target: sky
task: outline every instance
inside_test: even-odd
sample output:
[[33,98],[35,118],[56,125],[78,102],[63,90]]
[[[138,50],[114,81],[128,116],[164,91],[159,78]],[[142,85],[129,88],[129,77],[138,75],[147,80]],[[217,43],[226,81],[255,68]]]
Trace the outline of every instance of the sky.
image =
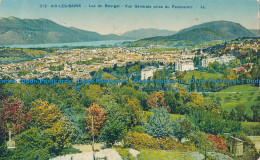
[[[69,27],[74,27],[103,34],[122,34],[127,31],[144,28],[149,28],[164,29],[176,31],[195,25],[207,22],[221,20],[225,20],[239,23],[243,26],[249,29],[259,29],[259,0],[0,0],[0,17],[6,18],[12,16],[20,18],[27,18],[31,19],[44,18],[49,19],[59,24]],[[67,4],[80,4],[82,8],[51,8],[51,6],[56,4],[58,5]],[[134,8],[134,5],[164,6],[168,6],[171,8]],[[192,9],[180,9],[172,8],[172,5],[179,6],[192,6]],[[104,8],[105,4],[114,5],[119,5],[121,8]],[[103,5],[102,8],[94,7],[96,8],[89,7],[89,5]],[[133,8],[126,8],[125,5],[132,5]],[[39,5],[43,6],[47,5],[47,8],[43,7]],[[204,6],[203,10],[200,6]]]

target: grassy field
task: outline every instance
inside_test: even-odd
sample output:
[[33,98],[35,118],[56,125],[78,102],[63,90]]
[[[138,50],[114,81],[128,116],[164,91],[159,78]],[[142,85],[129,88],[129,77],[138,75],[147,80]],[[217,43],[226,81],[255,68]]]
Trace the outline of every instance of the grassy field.
[[256,122],[241,122],[241,125],[244,126],[256,126],[260,124],[260,123]]
[[216,79],[221,77],[221,74],[215,73],[211,73],[195,70],[194,71],[190,71],[186,73],[183,79],[186,83],[189,83],[191,78],[192,78],[193,74],[195,75],[195,79],[202,79],[206,80],[211,79]]
[[187,154],[183,153],[181,153],[173,151],[156,150],[142,150],[140,154],[138,156],[138,160],[195,160]]
[[[144,121],[147,121],[149,117],[149,116],[153,114],[153,112],[148,111],[144,111],[143,118]],[[170,114],[170,115],[175,122],[178,118],[185,118],[185,116],[184,115],[174,114]]]
[[228,88],[216,93],[217,94],[211,93],[210,96],[213,99],[219,100],[221,104],[221,105],[224,109],[229,111],[233,109],[235,109],[236,106],[240,105],[244,105],[246,108],[246,112],[248,115],[252,115],[251,111],[250,110],[251,106],[254,105],[260,104],[260,95],[259,88],[252,85],[235,85],[237,86],[232,86]]

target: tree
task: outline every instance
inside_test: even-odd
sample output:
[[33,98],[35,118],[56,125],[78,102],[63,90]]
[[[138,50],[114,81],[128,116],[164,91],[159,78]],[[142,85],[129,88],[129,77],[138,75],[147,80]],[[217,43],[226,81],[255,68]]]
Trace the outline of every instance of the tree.
[[105,125],[102,129],[100,133],[100,139],[104,141],[107,147],[111,147],[115,142],[121,141],[123,137],[127,132],[127,126],[123,116],[122,116],[115,114],[115,116],[108,119]]
[[153,92],[147,96],[147,102],[146,102],[148,107],[151,108],[159,108],[163,106],[165,106],[164,92]]
[[14,151],[14,155],[11,157],[14,159],[28,159],[43,160],[51,158],[51,156],[59,155],[58,150],[59,150],[57,144],[51,140],[50,136],[45,132],[41,132],[41,130],[37,128],[32,128],[28,130],[15,137],[16,145],[16,147]]
[[156,138],[161,138],[168,137],[173,134],[173,130],[172,132],[173,126],[173,121],[168,112],[166,108],[157,108],[153,110],[154,112],[154,114],[150,116],[149,115],[148,121],[144,124],[144,128],[145,132],[152,136]]
[[[191,86],[191,91],[195,91],[195,83],[192,83]],[[192,78],[194,81],[195,79],[195,75],[193,73]]]
[[259,117],[260,110],[260,106],[256,105],[252,105],[254,106],[251,106],[251,110],[253,111],[253,121],[256,122],[260,122],[260,115]]
[[174,122],[173,127],[173,134],[181,143],[181,141],[183,138],[187,138],[191,132],[193,128],[193,126],[191,122],[186,118],[180,118],[182,119],[178,119]]
[[134,127],[137,123],[141,122],[142,116],[142,112],[141,107],[139,101],[135,98],[130,98],[127,96],[123,96],[124,101],[125,101],[122,107],[122,109],[129,118],[130,119],[130,123],[128,123],[132,126],[130,127]]
[[176,98],[177,100],[180,99],[184,102],[185,102],[188,96],[188,91],[184,89],[181,89],[177,91]]
[[42,129],[50,128],[61,118],[61,114],[59,110],[55,105],[51,104],[50,105],[48,101],[43,101],[39,99],[33,102],[32,102],[30,111],[29,112],[30,116],[31,114],[31,122],[30,122],[32,126],[37,127],[44,128]]
[[97,101],[104,93],[103,87],[102,89],[99,85],[90,85],[89,87],[85,92],[87,101],[87,105],[89,105],[92,103],[98,102]]
[[25,107],[23,102],[16,98],[3,98],[0,105],[0,123],[3,134],[6,135],[8,131],[8,129],[11,129],[14,134],[21,132],[23,129],[27,128],[28,122],[30,118],[30,114],[27,113],[27,107]]
[[226,70],[224,74],[225,75],[225,79],[226,78],[229,80],[235,80],[237,77],[234,71],[230,68]]
[[175,108],[176,110],[176,99],[174,93],[175,92],[169,91],[167,92],[165,92],[165,98],[166,106],[169,106],[171,110],[172,113],[175,113],[176,112]]
[[[104,126],[106,119],[106,113],[102,107],[94,103],[88,108],[87,108],[85,113],[86,117],[86,130],[88,131],[89,135],[93,135],[93,133],[96,137],[99,133],[100,129]],[[93,123],[94,129],[93,131],[92,128],[92,119],[93,117]],[[93,132],[94,131],[94,134]]]
[[241,129],[241,123],[231,120],[225,120],[220,113],[215,112],[211,112],[207,111],[208,112],[198,111],[194,111],[190,113],[189,118],[195,126],[196,127],[197,127],[202,131],[208,133],[210,133],[216,135],[220,133],[232,133],[239,132]]
[[242,105],[238,105],[238,107],[237,105],[235,109],[237,113],[237,120],[242,121],[244,121],[245,117],[245,107]]
[[30,122],[31,126],[36,127],[44,132],[48,134],[49,138],[55,143],[56,143],[57,148],[57,152],[60,153],[64,147],[69,141],[71,137],[71,133],[74,131],[71,129],[71,125],[61,113],[57,107],[55,105],[51,104],[50,105],[48,101],[43,101],[39,99],[39,100],[32,102],[30,111],[29,112],[31,116],[31,120]]

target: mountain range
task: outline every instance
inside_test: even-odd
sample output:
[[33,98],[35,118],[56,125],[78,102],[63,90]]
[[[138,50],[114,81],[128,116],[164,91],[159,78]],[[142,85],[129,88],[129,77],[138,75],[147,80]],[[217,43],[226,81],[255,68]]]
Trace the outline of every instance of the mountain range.
[[161,41],[189,41],[198,44],[205,42],[209,42],[215,40],[229,40],[236,39],[240,37],[255,37],[256,35],[238,23],[236,23],[228,21],[212,21],[214,22],[209,22],[187,28],[184,29],[173,35],[169,36],[163,36],[148,38],[140,40],[141,41],[152,41],[156,42]]
[[172,31],[164,30],[150,29],[145,29],[130,31],[123,34],[121,36],[116,34],[102,35],[98,33],[79,29],[72,27],[66,27],[58,24],[50,20],[46,19],[21,19],[14,17],[10,17],[8,18],[0,18],[0,45],[17,44],[27,44],[56,43],[79,42],[93,41],[116,40],[136,40],[150,37],[171,35],[177,32]]
[[163,30],[156,29],[151,28],[147,29],[142,29],[134,30],[126,32],[120,36],[131,38],[129,39],[137,40],[151,37],[162,36],[168,36],[173,35],[177,33],[177,31]]
[[152,41],[156,42],[161,41],[189,41],[197,44],[214,40],[228,40],[235,39],[239,37],[251,37],[256,35],[244,27],[237,23],[226,21],[217,21],[205,23],[181,30],[179,32],[167,30],[149,29],[142,29],[130,31],[126,32],[121,35],[112,34],[106,35],[102,35],[98,33],[79,29],[72,27],[66,27],[58,24],[50,20],[41,18],[42,19],[21,19],[14,17],[10,17],[8,18],[0,18],[0,45],[21,44],[33,44],[56,43],[83,42],[90,41],[118,40],[129,40]]

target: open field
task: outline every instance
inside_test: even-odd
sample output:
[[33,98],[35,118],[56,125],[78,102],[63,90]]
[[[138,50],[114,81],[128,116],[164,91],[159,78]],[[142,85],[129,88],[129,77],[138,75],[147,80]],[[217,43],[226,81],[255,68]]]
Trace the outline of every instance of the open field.
[[239,105],[242,105],[246,107],[246,113],[250,115],[252,114],[250,109],[252,105],[255,105],[260,104],[260,95],[259,88],[252,85],[247,85],[240,85],[232,86],[219,92],[217,92],[218,94],[211,93],[210,96],[212,98],[220,101],[222,108],[223,108],[228,111],[230,111]]
[[211,79],[216,79],[221,77],[221,74],[215,73],[211,73],[195,70],[194,71],[190,71],[186,73],[183,79],[186,83],[189,83],[191,78],[192,78],[193,74],[195,75],[195,79],[202,79],[206,80]]

